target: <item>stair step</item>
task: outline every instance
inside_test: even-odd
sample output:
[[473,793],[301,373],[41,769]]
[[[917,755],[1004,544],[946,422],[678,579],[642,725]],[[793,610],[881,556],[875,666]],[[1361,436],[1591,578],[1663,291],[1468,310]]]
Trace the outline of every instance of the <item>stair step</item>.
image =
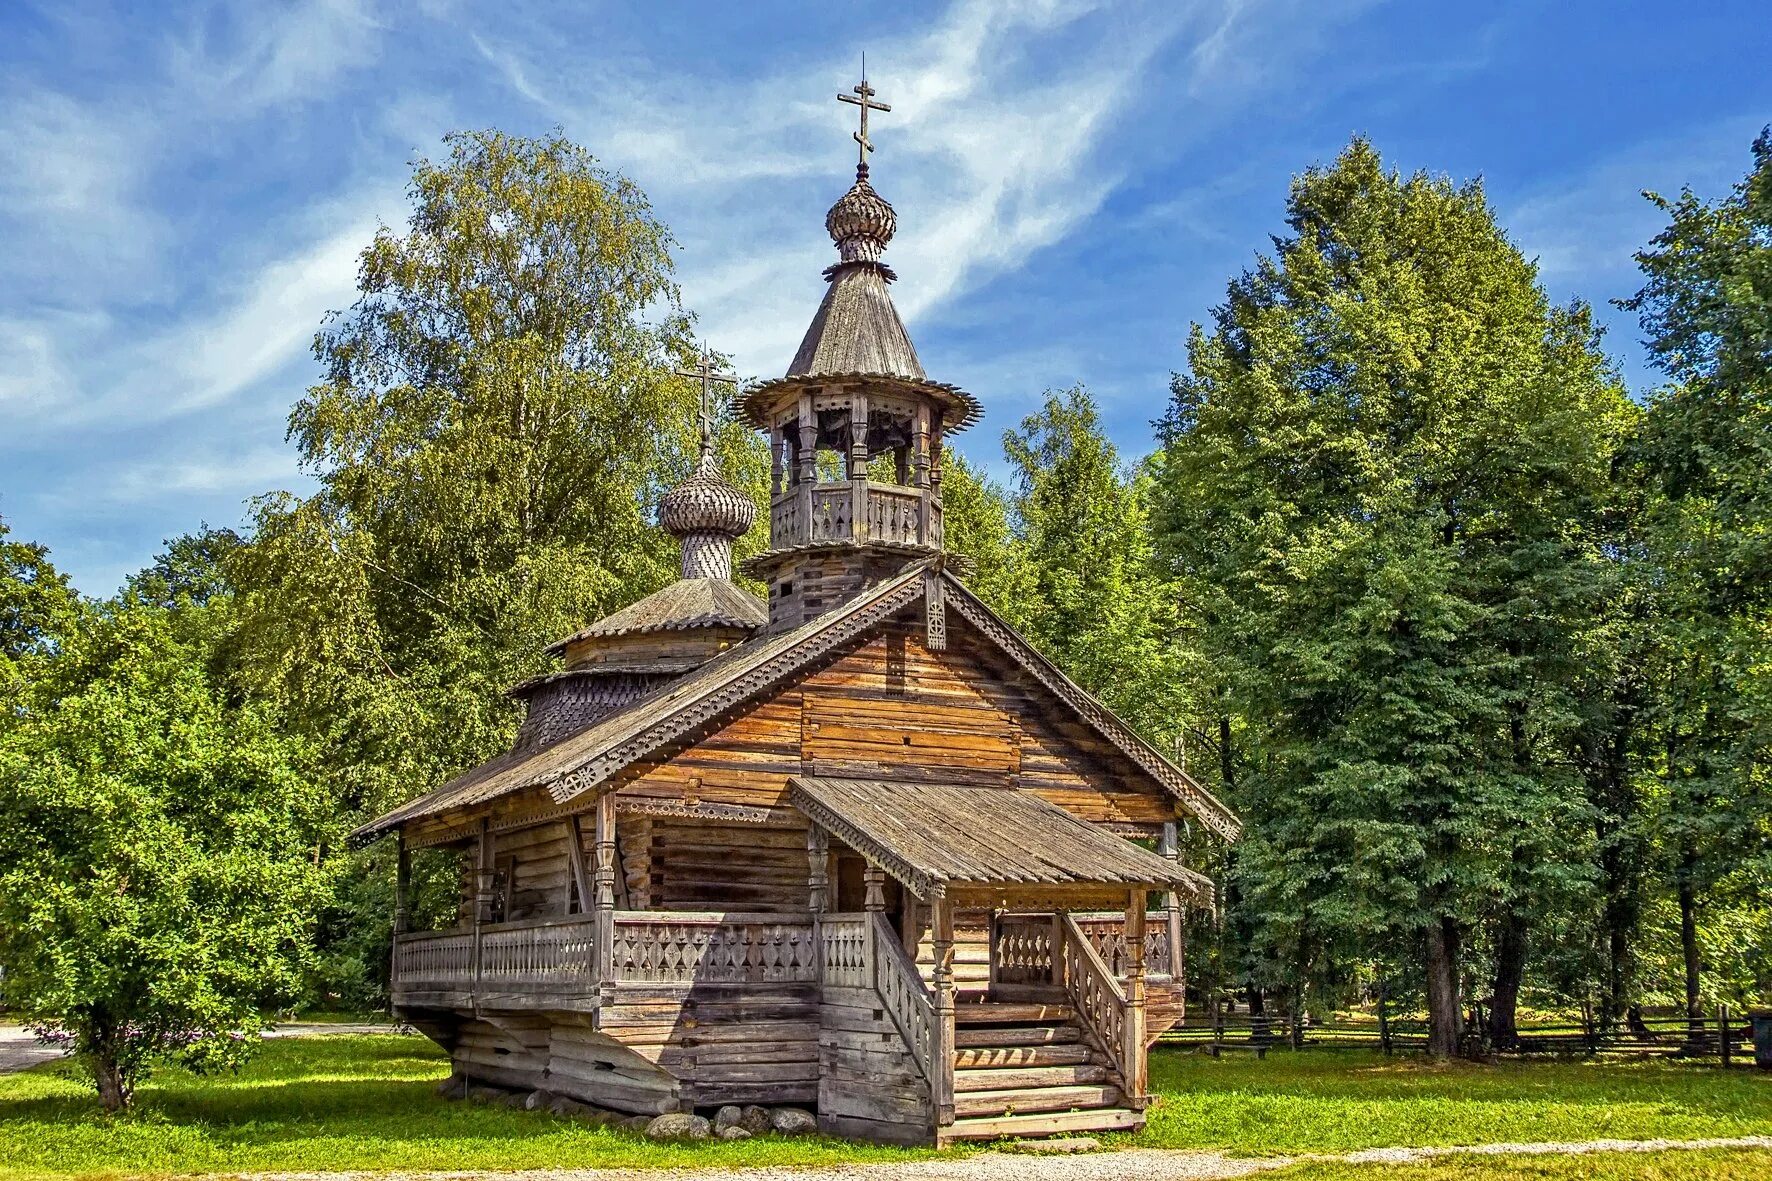
[[1065,1044],[1041,1045],[990,1045],[956,1050],[954,1064],[957,1070],[1055,1066],[1086,1063],[1093,1060],[1093,1052],[1090,1047],[1076,1042]]
[[1066,1133],[1100,1131],[1130,1131],[1142,1128],[1145,1122],[1145,1114],[1120,1107],[1105,1107],[1085,1110],[1022,1115],[957,1118],[953,1124],[937,1130],[942,1143],[958,1140],[978,1140],[1022,1136],[1043,1136]]
[[955,1004],[955,1019],[957,1024],[976,1025],[1068,1021],[1073,1015],[1073,1009],[1067,1005],[1036,1003],[987,1003]]
[[1118,1087],[1111,1085],[1075,1085],[957,1093],[954,1097],[955,1117],[1018,1115],[1043,1112],[1062,1112],[1076,1109],[1110,1107],[1120,1103],[1122,1096]]
[[1002,1028],[958,1026],[955,1033],[956,1048],[1005,1046],[1016,1047],[1046,1045],[1077,1042],[1082,1038],[1079,1026],[1067,1023],[1043,1026]]
[[1107,1067],[1088,1062],[1079,1064],[1018,1068],[957,1069],[954,1073],[954,1088],[956,1092],[980,1092],[1038,1088],[1043,1089],[1104,1082],[1108,1076]]

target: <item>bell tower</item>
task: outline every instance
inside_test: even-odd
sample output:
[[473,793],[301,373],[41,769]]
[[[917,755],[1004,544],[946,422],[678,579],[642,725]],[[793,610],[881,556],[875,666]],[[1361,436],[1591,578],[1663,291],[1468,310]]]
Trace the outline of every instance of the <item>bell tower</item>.
[[864,80],[851,95],[837,96],[861,108],[860,157],[855,182],[827,213],[825,224],[840,256],[824,273],[828,290],[785,376],[751,387],[737,405],[751,425],[769,435],[772,461],[769,549],[745,562],[745,572],[768,583],[770,628],[780,630],[816,617],[914,560],[942,552],[941,456],[944,438],[972,423],[981,410],[975,398],[956,387],[928,379],[888,291],[895,274],[881,259],[896,230],[896,213],[869,183],[867,112],[887,110]]

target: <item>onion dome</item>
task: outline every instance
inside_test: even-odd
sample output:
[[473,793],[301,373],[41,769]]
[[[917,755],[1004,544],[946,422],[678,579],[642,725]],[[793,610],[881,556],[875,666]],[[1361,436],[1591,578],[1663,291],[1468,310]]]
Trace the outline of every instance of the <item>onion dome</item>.
[[855,183],[828,211],[825,221],[826,230],[837,245],[842,263],[864,262],[876,264],[897,230],[895,210],[870,186],[865,165],[859,167]]
[[662,497],[659,507],[659,524],[670,534],[681,539],[697,534],[714,534],[735,539],[747,532],[755,521],[756,507],[752,500],[718,472],[711,450],[704,450],[695,472],[680,484]]

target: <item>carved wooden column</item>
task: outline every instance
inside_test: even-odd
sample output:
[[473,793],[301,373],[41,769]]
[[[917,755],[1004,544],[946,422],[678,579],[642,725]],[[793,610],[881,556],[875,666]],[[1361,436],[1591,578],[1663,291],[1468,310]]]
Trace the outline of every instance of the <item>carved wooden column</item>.
[[885,872],[876,866],[869,864],[864,867],[863,876],[865,890],[864,897],[864,910],[871,913],[877,913],[885,911],[885,895],[884,890]]
[[406,933],[410,930],[409,901],[411,868],[410,853],[403,831],[398,834],[397,841],[393,929],[396,936]]
[[[1178,1020],[1185,1020],[1185,976],[1186,954],[1185,931],[1185,903],[1178,889],[1164,892],[1164,916],[1167,930],[1169,954],[1169,969],[1179,1013]],[[1179,867],[1179,849],[1177,827],[1173,820],[1164,823],[1157,850],[1160,855]]]
[[475,880],[473,938],[473,976],[475,993],[479,993],[482,963],[483,929],[490,919],[493,891],[494,872],[492,857],[492,844],[488,820],[482,819],[479,824],[475,853]]
[[1146,891],[1142,887],[1130,890],[1124,929],[1126,946],[1125,989],[1127,999],[1122,1072],[1127,1085],[1127,1105],[1136,1110],[1143,1110],[1148,1089],[1148,1070],[1145,1049],[1146,1009],[1145,953],[1146,935]]
[[914,418],[912,435],[913,485],[919,492],[919,508],[916,540],[924,545],[932,542],[931,523],[933,502],[930,409],[926,403],[919,402]]
[[812,521],[813,489],[816,479],[817,426],[810,392],[800,395],[797,428],[799,444],[797,452],[794,477],[796,502],[796,526],[792,537],[772,540],[772,546],[779,548],[803,543],[812,539]]
[[815,914],[821,914],[829,909],[828,868],[829,849],[828,836],[824,829],[815,824],[809,827],[807,834],[807,847],[809,867],[808,889],[809,893],[809,910]]
[[868,398],[865,392],[857,391],[852,396],[849,427],[850,443],[848,458],[848,473],[851,485],[851,537],[857,541],[865,541],[871,534],[868,501],[869,491]]
[[785,435],[782,426],[778,424],[770,429],[771,469],[771,497],[780,495],[784,488]]
[[954,923],[953,904],[938,885],[932,893],[932,943],[935,1022],[932,1073],[934,1077],[932,1088],[938,1126],[951,1126],[954,1121],[954,1090],[955,1005],[954,986]]
[[593,834],[595,854],[592,888],[592,910],[595,928],[596,961],[594,966],[596,977],[606,986],[615,978],[614,945],[615,825],[615,800],[613,792],[605,792],[596,802]]

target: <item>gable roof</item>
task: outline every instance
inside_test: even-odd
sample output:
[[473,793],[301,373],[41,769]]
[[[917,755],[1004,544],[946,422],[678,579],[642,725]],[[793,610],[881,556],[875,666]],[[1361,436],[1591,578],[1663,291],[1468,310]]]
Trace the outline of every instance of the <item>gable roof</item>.
[[562,804],[723,716],[920,600],[928,577],[942,578],[943,599],[1214,831],[1231,840],[1241,831],[1238,819],[1196,781],[1176,767],[1035,650],[942,567],[941,557],[911,563],[895,576],[866,589],[842,605],[789,631],[752,637],[691,672],[546,747],[507,752],[358,828],[349,839],[362,842],[406,823],[481,804],[527,789],[545,787],[555,804]]
[[1179,888],[1198,897],[1210,897],[1210,880],[1082,819],[1033,793],[1008,788],[844,778],[797,776],[790,780],[790,801],[809,818],[885,869],[923,899],[946,885],[1060,885],[1109,883]]

